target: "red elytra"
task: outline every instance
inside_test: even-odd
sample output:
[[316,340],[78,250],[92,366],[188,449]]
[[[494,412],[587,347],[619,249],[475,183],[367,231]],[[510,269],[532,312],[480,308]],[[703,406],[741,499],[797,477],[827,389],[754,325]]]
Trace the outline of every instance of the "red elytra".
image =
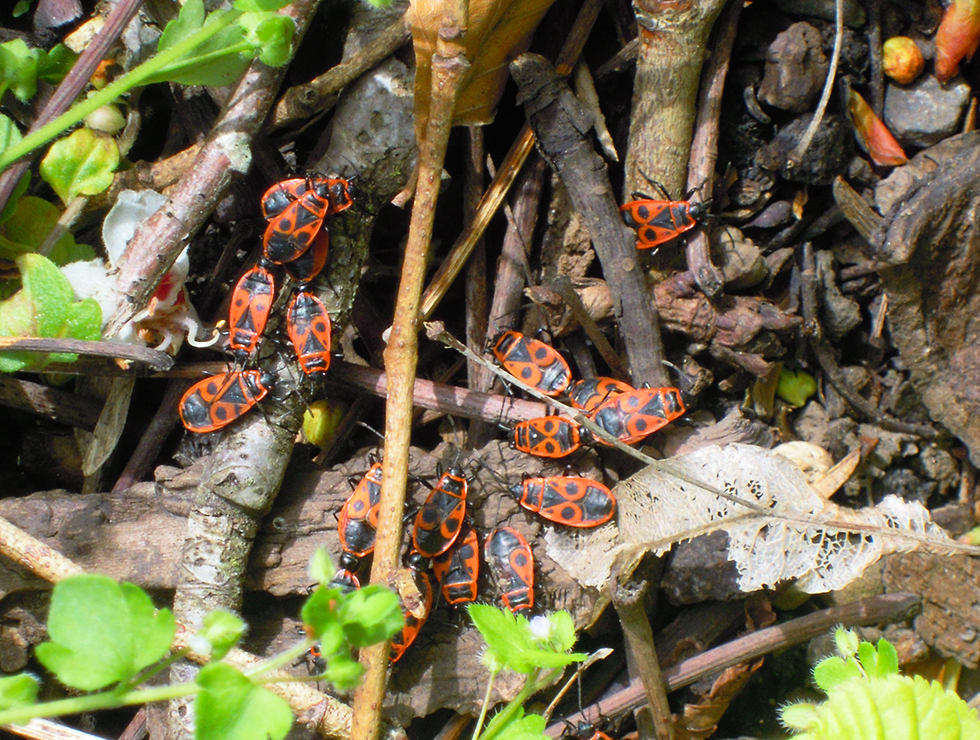
[[381,497],[382,463],[378,462],[372,465],[341,508],[338,519],[338,528],[340,543],[344,551],[358,558],[363,557],[373,552],[375,545],[378,511]]
[[512,444],[516,449],[539,457],[560,458],[574,453],[583,444],[583,432],[578,424],[567,417],[555,416],[546,416],[515,423]]
[[263,212],[269,220],[263,239],[263,248],[266,257],[273,262],[281,264],[295,260],[308,250],[321,229],[326,217],[344,211],[352,205],[348,181],[341,178],[308,178],[304,189],[293,180],[286,181],[286,185],[274,192],[270,189],[263,197]]
[[190,387],[183,396],[177,408],[186,430],[199,433],[215,431],[233,422],[249,410],[268,393],[273,381],[273,375],[257,370],[243,370],[230,372],[203,379]]
[[522,506],[551,521],[573,527],[586,528],[599,526],[609,521],[615,513],[616,499],[611,490],[601,483],[583,477],[565,476],[527,478],[512,487],[511,492]]
[[628,384],[612,378],[599,376],[599,377],[577,381],[571,387],[568,394],[571,405],[575,408],[583,410],[589,413],[602,403],[615,395],[633,390]]
[[695,227],[704,212],[704,206],[700,204],[692,204],[687,201],[677,201],[646,199],[641,199],[624,204],[620,209],[628,226],[637,229],[637,249],[651,248],[671,240]]
[[518,332],[510,330],[501,333],[491,340],[490,345],[495,357],[505,370],[526,384],[549,396],[558,396],[567,389],[571,381],[571,371],[564,359],[554,348],[536,339],[529,338]]
[[501,593],[501,600],[505,607],[514,612],[533,609],[534,564],[532,551],[526,539],[516,530],[510,527],[503,526],[495,529],[488,535],[484,545],[484,556]]
[[[679,390],[675,388],[642,388],[618,395],[599,405],[589,416],[599,427],[625,444],[635,444],[684,414],[686,410]],[[598,442],[609,444],[597,437]]]
[[390,654],[390,660],[393,664],[399,661],[409,646],[413,643],[425,622],[431,609],[433,600],[433,588],[432,577],[428,571],[416,571],[416,581],[424,606],[424,614],[419,618],[403,607],[403,616],[405,620],[405,624],[400,633],[396,634],[392,639]]
[[288,309],[286,322],[288,334],[297,355],[298,362],[305,375],[326,371],[330,366],[331,326],[330,318],[322,301],[309,291],[301,290],[293,296]]
[[452,547],[442,554],[433,558],[432,565],[436,578],[440,584],[443,596],[447,603],[454,605],[476,601],[477,595],[477,584],[479,572],[479,545],[477,532],[470,526],[465,526]]
[[447,551],[459,535],[466,509],[467,482],[463,470],[453,465],[443,474],[417,514],[413,528],[412,537],[414,549],[424,558],[432,558]]
[[274,278],[263,260],[242,276],[233,290],[229,312],[229,346],[233,351],[248,355],[255,349],[263,333],[272,308],[275,290]]

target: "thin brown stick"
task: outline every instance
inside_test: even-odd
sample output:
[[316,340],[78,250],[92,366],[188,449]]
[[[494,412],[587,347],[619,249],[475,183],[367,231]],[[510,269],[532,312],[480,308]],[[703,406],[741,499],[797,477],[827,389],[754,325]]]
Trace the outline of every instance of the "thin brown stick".
[[145,347],[105,341],[89,341],[65,338],[7,337],[0,337],[0,351],[33,351],[45,353],[71,353],[140,362],[157,371],[167,371],[173,367],[174,359],[165,353]]
[[6,376],[0,376],[0,405],[18,410],[87,431],[93,431],[101,413],[102,404],[82,396],[17,378]]
[[[903,621],[917,613],[921,605],[920,596],[907,593],[894,593],[877,596],[830,608],[749,634],[675,665],[663,671],[663,678],[668,691],[674,691],[728,667],[790,647],[824,633],[839,625],[847,628],[859,626]],[[595,705],[566,719],[570,722],[596,722],[603,716],[617,716],[645,704],[645,692],[643,686],[638,681],[614,695],[603,699],[601,707]],[[567,727],[564,721],[549,726],[545,733],[552,738],[558,738]]]
[[[695,123],[686,183],[688,192],[700,190],[699,200],[703,200],[713,192],[714,169],[718,154],[719,125],[722,96],[743,3],[731,2],[716,28],[716,37],[712,46],[713,52],[705,69],[699,94],[697,117]],[[688,267],[704,294],[713,300],[721,295],[724,285],[721,273],[711,260],[709,236],[704,229],[699,229],[688,239],[686,252]]]
[[[525,125],[507,154],[499,170],[481,200],[475,217],[470,225],[458,239],[430,283],[423,296],[421,306],[421,317],[423,321],[429,319],[436,308],[468,259],[477,241],[483,234],[517,176],[523,164],[533,147],[534,137],[529,126]],[[601,0],[586,0],[581,9],[556,63],[558,74],[568,75],[578,58],[602,6]]]
[[[488,327],[487,273],[487,256],[485,240],[481,238],[476,244],[466,267],[465,290],[466,342],[474,351],[479,352],[486,342]],[[469,143],[465,173],[463,202],[464,222],[469,222],[475,214],[483,189],[483,164],[485,148],[482,128],[473,126],[467,129]],[[484,369],[475,363],[467,362],[467,387],[476,391],[487,386],[488,375]],[[491,432],[485,425],[477,422],[469,426],[470,444],[476,448],[484,446]]]
[[590,138],[586,138],[590,116],[565,83],[541,56],[525,53],[511,64],[511,71],[519,89],[519,99],[524,102],[525,112],[540,150],[567,190],[573,207],[583,216],[609,288],[621,336],[624,342],[634,386],[649,383],[654,386],[667,385],[658,315],[637,258],[635,233],[624,224],[609,179],[605,163],[597,154]]
[[158,408],[126,465],[112,489],[113,493],[124,491],[144,478],[158,456],[167,437],[178,424],[178,417],[175,410],[183,394],[188,387],[187,383],[175,379],[169,382]]
[[[446,25],[440,30],[439,47],[431,60],[431,103],[424,138],[419,144],[419,173],[392,327],[384,357],[389,376],[385,426],[385,454],[383,462],[383,479],[374,559],[371,571],[371,583],[383,583],[397,566],[402,537],[402,521],[407,481],[412,424],[413,392],[418,360],[418,333],[421,298],[442,171],[456,102],[470,65],[456,43],[461,32],[459,26],[453,27],[457,17],[443,20]],[[362,683],[354,694],[352,735],[360,740],[376,740],[380,733],[380,717],[387,679],[389,642],[363,649],[360,656],[365,672]]]
[[628,369],[587,310],[567,275],[562,274],[546,286],[560,295],[581,325],[599,353],[609,366],[611,374],[618,379],[628,381],[630,376]]
[[347,59],[308,83],[297,85],[287,90],[275,108],[267,125],[267,130],[275,131],[328,110],[334,105],[341,90],[410,41],[411,37],[404,15],[387,27],[370,43]]
[[[131,317],[145,307],[151,295],[183,249],[224,197],[236,174],[246,174],[251,164],[250,144],[258,133],[288,67],[271,68],[256,60],[249,67],[229,97],[224,109],[194,161],[161,209],[139,226],[118,263],[117,291],[125,298],[110,317],[103,332],[106,337],[114,337]],[[296,22],[298,30],[295,45],[299,43],[320,0],[296,0],[281,12]]]
[[801,272],[801,306],[806,326],[812,329],[807,333],[811,347],[827,379],[839,394],[858,412],[883,429],[933,439],[938,436],[937,430],[929,425],[903,422],[883,412],[875,405],[858,394],[850,385],[833,356],[833,351],[823,338],[817,317],[816,270],[812,246],[808,241],[803,246],[803,268]]
[[635,568],[636,563],[624,566],[622,558],[614,563],[609,582],[612,601],[622,626],[631,669],[637,672],[650,710],[650,717],[658,740],[672,740],[674,733],[673,723],[654,643],[653,634],[645,604],[650,585],[648,580],[640,577]]

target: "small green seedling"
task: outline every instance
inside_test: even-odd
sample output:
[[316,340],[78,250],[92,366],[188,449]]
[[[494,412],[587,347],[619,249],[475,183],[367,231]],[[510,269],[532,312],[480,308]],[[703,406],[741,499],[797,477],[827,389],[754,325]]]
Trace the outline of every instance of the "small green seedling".
[[[567,665],[584,660],[587,656],[581,653],[569,653],[576,640],[573,620],[567,612],[561,611],[529,620],[522,615],[487,605],[469,604],[468,610],[472,620],[488,645],[481,659],[491,674],[483,707],[472,740],[536,740],[543,737],[546,720],[543,716],[524,713],[523,705],[532,696],[556,681]],[[481,734],[481,730],[489,705],[489,699],[495,679],[505,669],[528,676],[524,687],[518,695],[494,716]]]
[[817,385],[814,377],[803,371],[795,372],[783,369],[780,373],[777,384],[776,393],[783,401],[795,407],[801,407],[817,391]]
[[894,647],[883,638],[875,645],[859,641],[855,633],[839,628],[835,634],[839,655],[825,658],[814,668],[814,680],[828,695],[827,701],[819,705],[803,703],[786,706],[780,712],[782,722],[789,728],[800,733],[793,736],[795,740],[897,740],[907,738],[966,740],[980,740],[980,717],[955,692],[947,690],[939,682],[900,675],[897,654]]
[[[377,585],[346,594],[321,584],[303,607],[304,627],[308,637],[282,653],[244,671],[222,661],[245,633],[245,624],[236,616],[222,611],[206,615],[201,628],[190,640],[190,648],[173,650],[176,625],[171,611],[155,608],[149,596],[134,584],[119,583],[105,576],[85,574],[64,579],[53,588],[48,623],[49,641],[36,647],[37,659],[67,687],[88,693],[38,705],[38,679],[27,673],[0,679],[0,725],[23,724],[36,717],[51,717],[194,696],[196,740],[282,740],[289,732],[293,719],[289,704],[264,686],[284,679],[273,674],[280,668],[295,663],[318,639],[328,645],[322,652],[328,664],[324,675],[309,678],[328,680],[339,689],[357,686],[361,668],[351,657],[351,649],[387,640],[403,626],[397,595]],[[191,683],[139,688],[191,650],[208,660]],[[317,554],[311,569],[321,577],[333,574],[333,567],[325,551]]]

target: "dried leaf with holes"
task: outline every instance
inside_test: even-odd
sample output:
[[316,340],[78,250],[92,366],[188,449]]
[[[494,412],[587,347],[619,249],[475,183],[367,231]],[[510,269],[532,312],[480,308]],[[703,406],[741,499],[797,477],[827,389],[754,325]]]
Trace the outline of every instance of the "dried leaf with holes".
[[[949,539],[920,504],[889,495],[877,507],[846,509],[824,500],[793,463],[771,451],[747,445],[735,444],[722,448],[713,445],[647,468],[616,486],[621,540],[627,545],[646,546],[658,553],[664,553],[676,542],[721,529],[729,535],[728,555],[738,568],[740,589],[748,592],[795,578],[798,589],[811,594],[842,589],[886,553],[920,550],[942,553],[963,552],[962,546]],[[725,495],[720,496],[689,481],[700,481]]]

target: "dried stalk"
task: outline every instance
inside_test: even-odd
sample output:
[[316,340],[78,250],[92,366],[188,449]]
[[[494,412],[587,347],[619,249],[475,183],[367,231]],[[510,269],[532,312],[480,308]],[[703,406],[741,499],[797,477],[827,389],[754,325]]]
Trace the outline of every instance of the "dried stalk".
[[[439,47],[432,59],[432,90],[431,105],[424,140],[419,143],[419,174],[392,328],[384,358],[389,380],[386,410],[382,497],[380,505],[375,553],[371,573],[371,583],[383,583],[398,564],[412,427],[413,391],[418,359],[419,306],[424,281],[442,169],[452,123],[455,104],[470,66],[459,48],[451,43],[458,40],[461,33],[453,18],[446,17],[440,33]],[[386,687],[389,644],[385,643],[361,650],[361,659],[366,669],[363,682],[355,693],[352,735],[360,740],[376,740],[380,732],[380,712]]]

